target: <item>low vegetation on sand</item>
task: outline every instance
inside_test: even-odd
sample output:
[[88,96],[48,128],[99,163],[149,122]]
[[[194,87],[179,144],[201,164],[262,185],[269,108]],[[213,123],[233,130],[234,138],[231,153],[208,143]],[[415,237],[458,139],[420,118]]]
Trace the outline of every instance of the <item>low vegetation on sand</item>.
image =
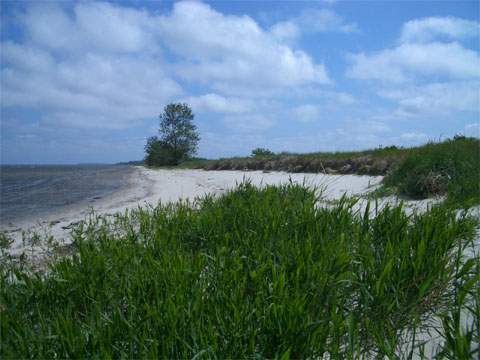
[[180,167],[189,168],[201,168],[207,170],[254,170],[277,171],[296,172],[342,174],[383,175],[400,161],[408,153],[409,149],[403,149],[394,146],[359,152],[315,153],[301,154],[289,153],[285,152],[276,154],[266,149],[256,149],[252,151],[252,156],[248,157],[239,157],[227,158],[216,160],[196,159],[192,159],[181,164]]
[[472,205],[480,203],[480,141],[473,138],[458,137],[439,143],[430,143],[418,148],[412,149],[404,160],[387,175],[384,182],[385,186],[396,187],[400,193],[413,198],[424,198],[434,195],[448,195],[448,202],[454,204]]
[[[333,205],[319,208],[315,191],[297,185],[271,186],[259,189],[246,183],[218,198],[208,197],[195,201],[134,210],[109,220],[104,217],[93,217],[73,230],[75,252],[71,257],[60,259],[43,274],[33,274],[13,261],[3,261],[1,268],[1,358],[140,358],[323,358],[408,358],[412,349],[421,352],[422,344],[417,335],[428,329],[441,333],[440,346],[435,350],[439,358],[467,359],[478,355],[480,313],[479,286],[480,264],[478,259],[463,259],[464,248],[472,244],[476,222],[465,213],[459,214],[444,206],[433,207],[424,214],[406,215],[401,205],[379,209],[355,210],[355,200],[344,199]],[[473,319],[471,325],[462,330],[461,313]]]
[[255,170],[341,174],[376,175],[385,175],[384,187],[378,191],[377,195],[394,193],[416,199],[439,195],[448,195],[448,203],[456,205],[471,205],[480,203],[480,139],[456,136],[441,142],[432,142],[416,148],[398,148],[394,146],[358,152],[295,154],[285,153],[275,154],[266,149],[255,149],[250,157],[240,157],[215,160],[206,160],[196,159],[185,162],[179,166],[190,168],[202,168],[208,170]]

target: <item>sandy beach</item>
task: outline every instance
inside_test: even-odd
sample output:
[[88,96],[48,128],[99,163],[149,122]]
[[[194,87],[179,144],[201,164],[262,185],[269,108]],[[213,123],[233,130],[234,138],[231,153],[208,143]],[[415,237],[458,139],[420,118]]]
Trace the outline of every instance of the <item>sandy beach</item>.
[[[252,171],[245,172],[239,171],[170,170],[162,169],[150,169],[143,167],[136,167],[129,178],[127,187],[108,196],[91,201],[88,205],[82,204],[72,206],[59,213],[52,213],[46,216],[31,219],[24,221],[10,223],[2,228],[14,241],[9,251],[14,255],[18,255],[25,251],[26,246],[22,241],[23,233],[31,234],[36,233],[45,238],[52,236],[58,241],[68,245],[71,241],[70,232],[73,225],[85,219],[92,211],[100,215],[110,215],[140,206],[155,205],[160,202],[165,203],[178,201],[180,199],[192,199],[208,194],[219,195],[245,180],[251,181],[254,185],[279,184],[291,181],[299,184],[303,183],[310,187],[316,187],[326,201],[338,199],[345,194],[349,196],[362,196],[377,188],[382,180],[381,176],[336,175],[319,174]],[[411,201],[406,203],[407,210],[418,209],[424,209],[435,200],[426,201]],[[394,197],[384,199],[382,203],[399,201]],[[362,201],[359,206],[367,202]]]

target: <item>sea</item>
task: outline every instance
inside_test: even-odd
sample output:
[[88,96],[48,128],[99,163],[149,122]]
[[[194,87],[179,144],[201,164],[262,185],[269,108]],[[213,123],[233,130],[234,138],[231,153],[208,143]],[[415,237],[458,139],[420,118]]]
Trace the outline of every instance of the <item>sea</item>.
[[129,175],[134,171],[133,167],[126,165],[0,165],[0,225],[5,226],[19,221],[30,220],[54,213],[59,213],[63,210],[72,206],[91,203],[122,189],[127,186]]

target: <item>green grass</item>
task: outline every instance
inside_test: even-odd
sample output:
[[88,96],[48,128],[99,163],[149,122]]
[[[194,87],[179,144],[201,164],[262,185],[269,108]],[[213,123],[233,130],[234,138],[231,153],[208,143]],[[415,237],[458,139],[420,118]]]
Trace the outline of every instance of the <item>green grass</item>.
[[[110,218],[93,216],[74,230],[75,255],[52,264],[46,273],[34,273],[14,262],[4,261],[1,267],[1,358],[10,358],[264,358],[320,358],[328,354],[333,358],[395,358],[406,347],[417,347],[413,335],[425,325],[424,319],[436,314],[444,320],[442,357],[472,356],[478,340],[478,289],[479,263],[462,257],[463,250],[473,240],[476,223],[472,218],[439,205],[422,214],[406,216],[401,205],[382,209],[368,208],[362,214],[355,210],[355,200],[343,198],[338,204],[326,208],[316,207],[317,193],[298,185],[270,186],[260,189],[245,183],[217,199],[210,197],[195,201],[140,209]],[[464,331],[456,320],[459,310],[468,306],[475,319],[473,328]]]
[[408,156],[385,178],[384,183],[386,187],[396,187],[399,193],[414,198],[424,198],[434,195],[448,195],[447,201],[451,204],[468,206],[480,203],[480,140],[472,138],[459,137],[439,143],[431,143],[412,150]]

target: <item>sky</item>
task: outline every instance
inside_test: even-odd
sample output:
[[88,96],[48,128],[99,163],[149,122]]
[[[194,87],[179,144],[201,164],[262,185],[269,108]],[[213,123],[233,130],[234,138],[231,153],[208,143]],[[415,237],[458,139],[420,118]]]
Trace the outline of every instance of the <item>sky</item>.
[[479,137],[480,131],[480,44],[479,1],[329,1],[207,1],[37,2],[1,1],[0,163],[7,164],[111,163],[143,159],[146,138],[158,134],[159,116],[166,104],[183,101],[192,107],[201,138],[198,155],[207,158],[247,155],[257,146],[276,151],[304,152],[358,150],[383,146],[413,146],[462,134]]

